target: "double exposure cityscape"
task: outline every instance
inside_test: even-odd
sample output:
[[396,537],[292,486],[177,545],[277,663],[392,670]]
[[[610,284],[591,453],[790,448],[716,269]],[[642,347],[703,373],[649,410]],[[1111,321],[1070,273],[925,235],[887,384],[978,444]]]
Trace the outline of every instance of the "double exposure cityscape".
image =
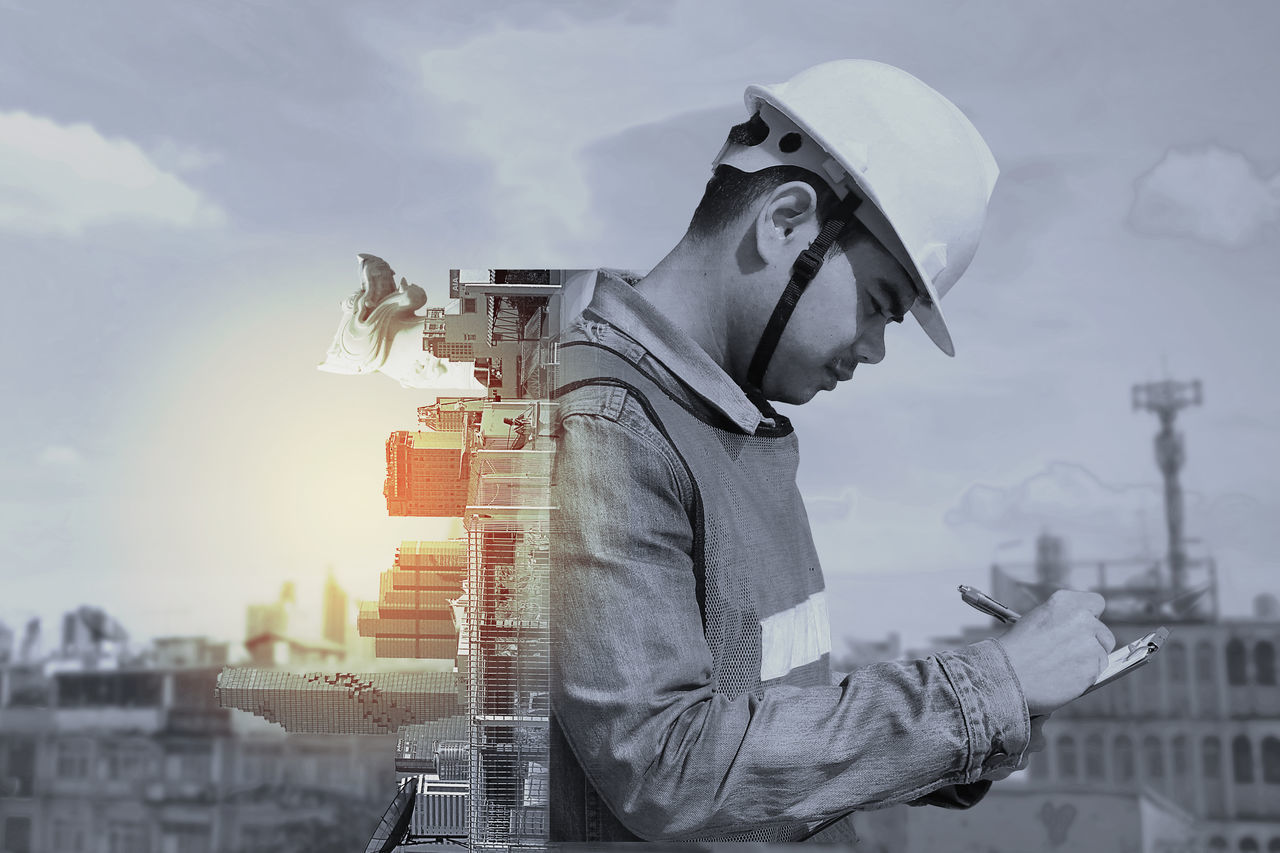
[[[321,635],[308,637],[296,620],[298,590],[287,584],[276,601],[247,606],[243,648],[180,633],[139,647],[130,642],[125,619],[88,605],[67,613],[50,637],[39,623],[0,627],[0,845],[5,853],[170,853],[417,850],[444,846],[489,851],[547,847],[551,417],[560,318],[587,300],[596,277],[592,270],[503,269],[451,271],[449,309],[429,307],[375,255],[361,255],[362,287],[344,306],[344,321],[322,369],[347,375],[381,371],[433,398],[406,415],[407,428],[386,436],[385,510],[392,516],[461,519],[461,536],[387,544],[387,568],[352,600],[331,576],[324,585]],[[860,850],[913,851],[988,849],[995,814],[1006,850],[1280,851],[1280,683],[1277,679],[1280,607],[1274,594],[1259,594],[1252,619],[1219,616],[1216,562],[1187,540],[1179,472],[1187,452],[1176,422],[1180,409],[1203,404],[1200,383],[1167,380],[1133,387],[1132,409],[1157,416],[1156,461],[1164,481],[1167,548],[1158,558],[1076,561],[1062,538],[1045,531],[1029,560],[990,566],[992,594],[1020,610],[1064,587],[1096,589],[1108,598],[1107,623],[1122,640],[1168,626],[1171,638],[1147,668],[1056,713],[1048,746],[1024,771],[969,812],[897,807],[868,813],[859,824]],[[850,644],[845,669],[931,649],[903,649],[892,639]],[[996,623],[937,640],[939,648],[990,636]]]

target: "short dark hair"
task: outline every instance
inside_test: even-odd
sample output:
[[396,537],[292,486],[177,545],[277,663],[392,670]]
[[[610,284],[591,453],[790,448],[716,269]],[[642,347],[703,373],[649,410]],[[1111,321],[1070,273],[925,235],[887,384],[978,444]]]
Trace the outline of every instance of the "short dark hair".
[[[788,182],[801,181],[810,185],[816,192],[818,219],[823,220],[838,201],[834,191],[822,178],[810,171],[797,166],[775,166],[751,173],[745,173],[733,167],[722,164],[716,168],[693,215],[687,231],[690,236],[701,239],[713,235],[726,223],[739,215],[762,196]],[[728,142],[743,145],[757,145],[767,137],[770,129],[757,112],[749,120],[731,128],[728,135]]]
[[690,236],[701,239],[713,235],[729,221],[738,216],[761,197],[788,182],[801,181],[813,187],[817,195],[818,219],[823,220],[838,200],[833,190],[818,176],[809,170],[794,166],[776,166],[752,173],[745,173],[731,166],[719,165],[706,185],[703,195],[693,214],[687,230]]

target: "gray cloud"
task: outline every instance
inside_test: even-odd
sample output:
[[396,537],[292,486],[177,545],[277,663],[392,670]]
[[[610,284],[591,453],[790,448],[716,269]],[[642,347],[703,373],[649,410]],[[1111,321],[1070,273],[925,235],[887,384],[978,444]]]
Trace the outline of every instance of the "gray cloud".
[[1184,237],[1231,249],[1252,245],[1271,233],[1280,218],[1280,173],[1267,177],[1242,153],[1215,145],[1199,148],[1169,149],[1163,159],[1136,181],[1134,198],[1128,222],[1136,232],[1146,235]]
[[857,495],[854,489],[846,487],[835,492],[808,493],[804,495],[804,502],[810,522],[815,525],[845,522],[850,518],[857,501]]
[[946,513],[945,520],[951,526],[975,525],[1015,535],[1032,535],[1045,527],[1060,531],[1064,528],[1115,537],[1133,529],[1138,516],[1159,506],[1159,495],[1153,486],[1118,486],[1107,484],[1082,465],[1066,462],[1052,462],[1046,468],[1011,486],[974,485],[963,494],[958,503]]
[[21,111],[0,113],[0,227],[21,233],[78,235],[85,228],[109,223],[130,222],[156,226],[203,227],[222,225],[226,219],[223,210],[177,176],[161,168],[130,140],[105,136],[89,123],[63,124]]
[[[945,515],[945,522],[954,528],[976,527],[1029,540],[1042,531],[1066,537],[1073,553],[1083,557],[1118,557],[1140,552],[1163,554],[1166,540],[1162,487],[1154,485],[1133,484],[1119,485],[1106,482],[1080,464],[1055,461],[1017,484],[1002,486],[977,484],[969,488]],[[1194,550],[1220,551],[1226,549],[1270,562],[1280,545],[1280,532],[1274,528],[1276,509],[1269,502],[1241,492],[1210,495],[1188,490],[1184,495],[1187,523],[1185,534]]]

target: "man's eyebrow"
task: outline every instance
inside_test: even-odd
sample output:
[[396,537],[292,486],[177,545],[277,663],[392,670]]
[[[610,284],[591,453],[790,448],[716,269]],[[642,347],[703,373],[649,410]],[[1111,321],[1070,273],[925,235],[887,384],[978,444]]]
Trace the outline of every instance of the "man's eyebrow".
[[[886,297],[887,306],[895,318],[903,317],[909,309],[910,303],[903,300],[899,288],[895,287],[893,283],[884,278],[877,278],[876,282],[881,292]],[[911,302],[914,302],[914,287],[913,289]]]

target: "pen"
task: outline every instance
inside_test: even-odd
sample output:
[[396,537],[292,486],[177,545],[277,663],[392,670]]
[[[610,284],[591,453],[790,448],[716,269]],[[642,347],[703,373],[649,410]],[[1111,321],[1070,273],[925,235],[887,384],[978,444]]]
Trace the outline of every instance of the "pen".
[[976,588],[961,584],[958,588],[963,601],[970,606],[1007,624],[1015,623],[1021,618],[1019,614],[1006,606],[988,596]]

